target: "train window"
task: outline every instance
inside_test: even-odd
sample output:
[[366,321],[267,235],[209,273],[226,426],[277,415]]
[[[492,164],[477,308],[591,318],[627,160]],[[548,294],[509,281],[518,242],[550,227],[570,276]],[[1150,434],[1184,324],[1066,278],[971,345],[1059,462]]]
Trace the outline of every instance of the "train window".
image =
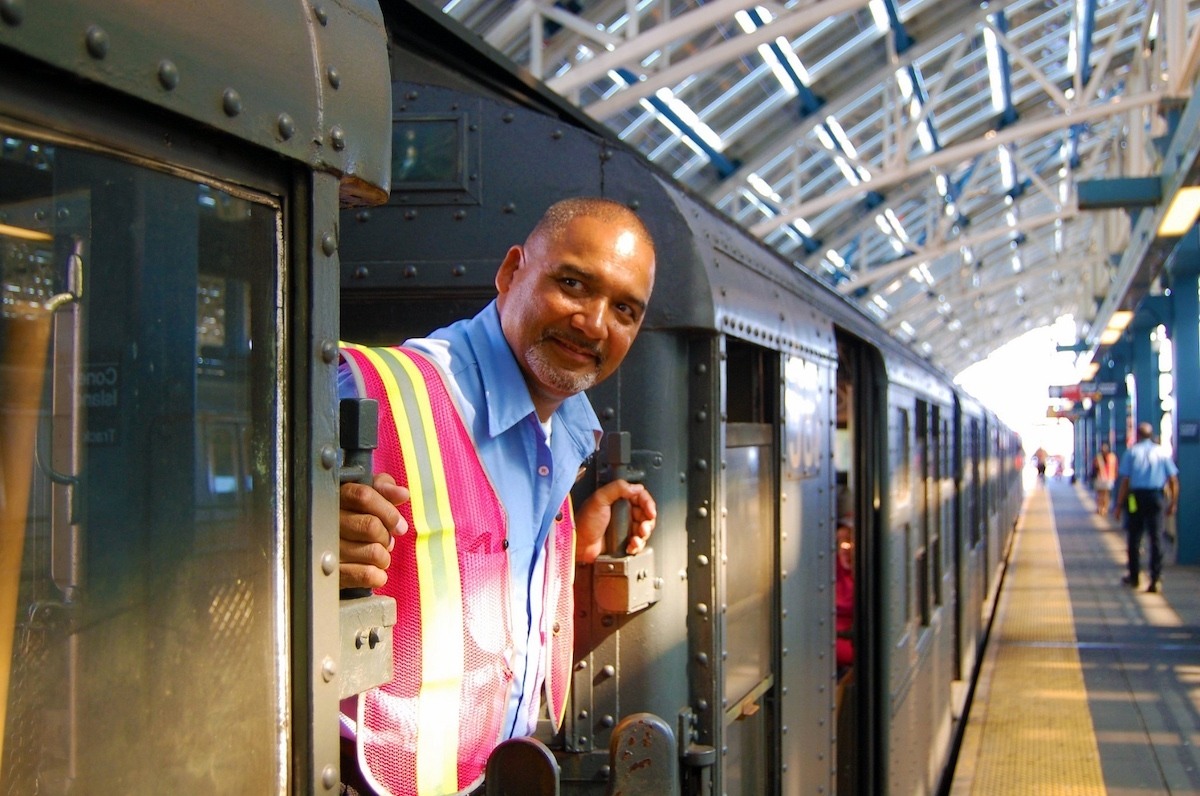
[[896,495],[901,502],[906,503],[910,500],[911,480],[911,423],[909,411],[905,408],[899,408],[896,415],[897,425],[894,431],[896,437],[894,474]]
[[463,130],[464,120],[461,116],[436,116],[418,117],[408,116],[397,119],[393,125],[393,145],[392,176],[393,183],[407,187],[452,188],[465,189],[464,142]]
[[289,680],[283,537],[281,383],[281,210],[277,200],[239,187],[219,186],[89,151],[9,133],[0,156],[0,425],[4,497],[0,557],[0,711],[3,738],[0,792],[281,793],[287,789]]

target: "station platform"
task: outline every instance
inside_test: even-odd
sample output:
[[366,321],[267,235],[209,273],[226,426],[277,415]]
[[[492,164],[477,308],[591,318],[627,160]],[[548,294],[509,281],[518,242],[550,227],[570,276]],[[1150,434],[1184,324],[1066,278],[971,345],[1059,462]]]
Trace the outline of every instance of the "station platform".
[[[1173,543],[1164,540],[1163,588],[1157,594],[1122,586],[1126,560],[1124,531],[1113,520],[1096,515],[1093,497],[1083,485],[1053,478],[1030,485],[1010,556],[979,681],[972,699],[950,789],[951,796],[1062,794],[1200,794],[1200,567],[1175,564]],[[1141,587],[1147,583],[1145,551]]]

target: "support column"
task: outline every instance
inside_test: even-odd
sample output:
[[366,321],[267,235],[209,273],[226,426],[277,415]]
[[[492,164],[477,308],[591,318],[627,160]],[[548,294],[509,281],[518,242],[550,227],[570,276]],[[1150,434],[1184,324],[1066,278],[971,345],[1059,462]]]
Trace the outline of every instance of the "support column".
[[1198,229],[1194,227],[1178,248],[1171,269],[1173,322],[1170,327],[1170,338],[1173,344],[1176,433],[1174,443],[1179,474],[1180,488],[1177,523],[1177,560],[1179,564],[1200,565],[1200,328],[1200,280],[1200,248],[1197,244]]
[[1162,413],[1159,395],[1159,382],[1158,353],[1151,347],[1150,332],[1158,323],[1147,318],[1140,311],[1127,332],[1131,342],[1133,371],[1135,382],[1135,423],[1150,422],[1157,431],[1161,426]]

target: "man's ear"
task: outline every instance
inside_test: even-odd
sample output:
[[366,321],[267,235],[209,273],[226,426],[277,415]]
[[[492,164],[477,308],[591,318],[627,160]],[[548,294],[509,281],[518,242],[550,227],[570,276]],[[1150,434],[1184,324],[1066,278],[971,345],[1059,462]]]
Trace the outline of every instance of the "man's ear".
[[511,286],[513,279],[523,260],[523,251],[520,245],[512,245],[508,251],[497,272],[495,279],[495,285],[500,296],[506,294]]

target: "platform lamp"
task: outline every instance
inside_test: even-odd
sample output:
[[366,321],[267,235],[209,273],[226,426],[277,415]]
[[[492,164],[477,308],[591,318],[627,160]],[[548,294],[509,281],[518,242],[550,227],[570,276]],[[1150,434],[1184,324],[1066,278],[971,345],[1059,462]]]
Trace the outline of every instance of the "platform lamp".
[[1162,237],[1180,237],[1187,233],[1195,224],[1200,210],[1200,186],[1186,186],[1179,189],[1173,197],[1157,229],[1157,236]]

